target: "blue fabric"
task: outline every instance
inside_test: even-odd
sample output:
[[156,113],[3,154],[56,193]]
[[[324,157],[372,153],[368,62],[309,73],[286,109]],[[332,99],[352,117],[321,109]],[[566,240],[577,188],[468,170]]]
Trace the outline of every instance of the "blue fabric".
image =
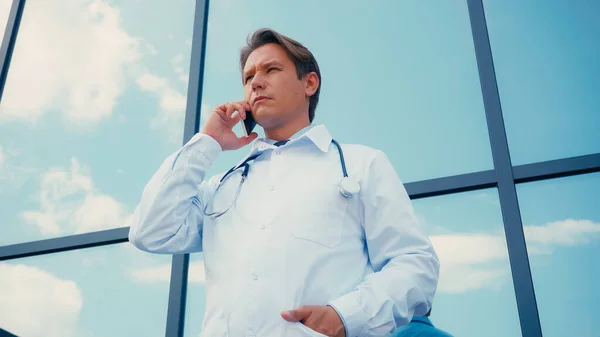
[[278,147],[283,145],[287,143],[290,140],[281,140],[283,141],[279,141],[275,143],[273,144]]
[[429,318],[422,316],[412,318],[410,323],[395,330],[389,337],[452,337],[451,335],[435,327],[429,319]]

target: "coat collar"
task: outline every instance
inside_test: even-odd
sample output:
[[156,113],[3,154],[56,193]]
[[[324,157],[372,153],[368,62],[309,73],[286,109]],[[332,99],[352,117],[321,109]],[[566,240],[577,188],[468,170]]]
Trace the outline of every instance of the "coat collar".
[[[327,128],[323,124],[311,125],[297,132],[286,145],[307,141],[315,145],[320,150],[323,152],[327,152],[332,141],[332,137]],[[253,144],[251,149],[247,155],[238,162],[237,167],[243,163],[248,158],[253,155],[267,150],[276,148],[274,144],[275,141],[263,137],[256,140]]]

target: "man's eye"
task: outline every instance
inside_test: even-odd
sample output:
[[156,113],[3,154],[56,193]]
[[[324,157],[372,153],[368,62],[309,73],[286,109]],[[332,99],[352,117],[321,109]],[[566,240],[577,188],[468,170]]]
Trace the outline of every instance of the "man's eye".
[[268,72],[271,72],[273,70],[279,70],[277,68],[273,67],[269,68],[268,67]]
[[246,83],[250,80],[251,80],[253,76],[248,76],[245,81]]

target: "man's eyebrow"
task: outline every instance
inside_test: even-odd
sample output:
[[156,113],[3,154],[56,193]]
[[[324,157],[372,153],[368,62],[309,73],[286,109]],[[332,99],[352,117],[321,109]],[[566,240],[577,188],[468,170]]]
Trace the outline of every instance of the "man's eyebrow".
[[[268,61],[261,65],[259,66],[267,68],[270,66],[276,66],[283,67],[283,64],[276,60],[270,60],[272,61]],[[254,72],[254,67],[251,68],[246,70],[245,69],[243,73],[244,81],[249,74]]]
[[282,67],[283,65],[279,62],[275,60],[270,61],[266,62],[263,66],[265,67],[274,66],[278,66]]

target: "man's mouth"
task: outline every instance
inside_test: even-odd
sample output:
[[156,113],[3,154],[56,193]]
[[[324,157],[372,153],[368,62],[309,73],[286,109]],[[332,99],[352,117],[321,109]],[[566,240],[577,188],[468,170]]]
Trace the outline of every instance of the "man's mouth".
[[254,100],[254,105],[261,101],[263,101],[271,98],[267,97],[268,96],[257,96]]

